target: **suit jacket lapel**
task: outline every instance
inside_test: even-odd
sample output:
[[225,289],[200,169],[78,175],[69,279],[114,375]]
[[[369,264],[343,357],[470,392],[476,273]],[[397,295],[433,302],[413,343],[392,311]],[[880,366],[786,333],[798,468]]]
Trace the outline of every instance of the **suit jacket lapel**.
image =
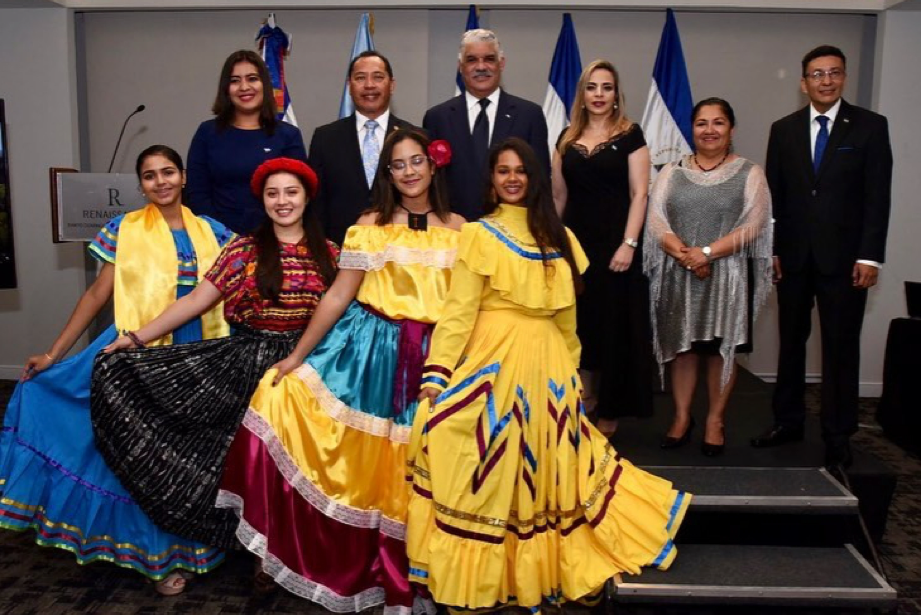
[[504,91],[500,91],[495,122],[490,146],[499,143],[510,135],[514,119],[515,104]]
[[801,110],[796,123],[796,129],[794,135],[794,144],[796,155],[800,158],[802,167],[807,170],[807,176],[811,183],[814,182],[816,176],[813,164],[813,156],[811,140],[810,111],[810,107],[808,106]]
[[839,110],[834,122],[818,172],[816,179],[820,179],[831,163],[836,154],[837,149],[850,129],[851,123],[851,106],[842,99]]
[[466,99],[463,93],[459,96],[454,98],[449,108],[451,117],[447,123],[447,126],[454,134],[449,135],[447,139],[450,143],[457,145],[457,149],[462,150],[460,153],[467,159],[472,167],[474,162],[473,143],[466,105]]
[[354,113],[343,120],[341,138],[343,142],[345,164],[349,166],[356,177],[361,179],[361,183],[366,186],[368,182],[366,181],[359,142],[360,137],[356,125],[356,118]]
[[[390,135],[390,133],[400,128],[401,128],[402,121],[398,118],[391,112],[389,118],[388,125],[385,131],[385,138]],[[383,146],[383,144],[380,145]]]

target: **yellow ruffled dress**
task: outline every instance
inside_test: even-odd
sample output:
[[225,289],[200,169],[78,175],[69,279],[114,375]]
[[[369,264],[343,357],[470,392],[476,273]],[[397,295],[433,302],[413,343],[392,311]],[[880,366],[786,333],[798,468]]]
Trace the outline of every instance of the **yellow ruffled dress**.
[[410,613],[415,593],[409,582],[405,543],[405,521],[411,486],[405,481],[406,451],[416,410],[424,356],[433,324],[442,315],[460,234],[456,230],[430,226],[427,231],[410,230],[406,225],[354,226],[347,233],[340,258],[339,268],[365,271],[355,300],[300,367],[272,387],[273,369],[262,380],[229,453],[218,505],[235,509],[241,517],[237,535],[246,547],[264,560],[264,570],[286,589],[336,612],[351,612],[384,603],[390,612]]
[[[427,585],[437,603],[464,608],[490,608],[512,603],[528,607],[584,598],[599,592],[606,580],[623,572],[638,573],[641,566],[668,567],[677,553],[672,542],[691,498],[664,480],[644,472],[620,456],[586,418],[581,400],[578,373],[580,346],[576,333],[575,294],[571,270],[559,253],[550,253],[550,266],[546,268],[527,226],[527,209],[502,204],[495,214],[464,226],[444,316],[435,329],[423,383],[443,390],[433,408],[421,404],[413,428],[409,467],[413,483],[407,538],[411,581]],[[583,271],[589,264],[574,235],[569,235],[577,265]]]

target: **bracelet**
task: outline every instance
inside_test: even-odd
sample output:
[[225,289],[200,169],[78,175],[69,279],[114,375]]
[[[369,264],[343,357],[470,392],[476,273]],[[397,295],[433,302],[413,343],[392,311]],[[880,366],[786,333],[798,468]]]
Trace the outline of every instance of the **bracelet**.
[[625,237],[622,242],[623,244],[635,249],[637,248],[639,244],[638,240],[633,238],[627,237]]
[[137,347],[142,348],[146,348],[146,344],[137,336],[135,332],[131,331],[126,331],[125,334]]
[[44,353],[44,357],[45,355],[46,357],[53,362],[55,362],[55,358],[48,353]]

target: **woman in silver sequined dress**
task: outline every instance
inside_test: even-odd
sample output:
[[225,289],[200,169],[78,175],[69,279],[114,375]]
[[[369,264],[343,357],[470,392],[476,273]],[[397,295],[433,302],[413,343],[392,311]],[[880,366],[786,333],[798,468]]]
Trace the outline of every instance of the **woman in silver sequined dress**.
[[771,261],[772,239],[770,194],[762,168],[732,152],[731,143],[736,117],[729,103],[713,97],[697,103],[692,113],[695,153],[667,166],[659,173],[650,195],[643,269],[649,278],[655,354],[661,369],[670,362],[676,415],[661,445],[669,449],[687,443],[694,425],[689,409],[696,385],[700,356],[706,363],[709,410],[701,451],[711,457],[724,452],[724,413],[736,376],[735,353],[751,351],[752,322],[771,289]]

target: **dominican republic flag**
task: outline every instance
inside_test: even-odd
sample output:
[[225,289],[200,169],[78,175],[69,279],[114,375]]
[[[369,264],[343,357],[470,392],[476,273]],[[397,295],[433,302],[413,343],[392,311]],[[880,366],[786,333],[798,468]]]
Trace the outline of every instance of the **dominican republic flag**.
[[[470,5],[465,30],[465,32],[479,28],[478,10],[476,5]],[[456,73],[455,83],[456,81],[455,96],[465,93],[465,88],[462,76],[459,69]]]
[[[374,46],[372,37],[373,33],[373,16],[369,13],[363,13],[360,18],[349,61],[350,62],[361,53],[365,51],[374,50]],[[340,119],[351,115],[354,111],[354,105],[349,92],[349,75],[347,70],[342,97],[340,102],[339,115]]]
[[272,82],[278,118],[292,125],[297,126],[297,122],[290,99],[285,77],[284,62],[286,57],[290,55],[292,38],[276,25],[275,14],[271,12],[256,35],[256,41],[262,57],[268,68]]
[[570,13],[564,13],[562,26],[552,60],[547,91],[543,105],[543,111],[548,129],[548,143],[550,152],[554,152],[559,136],[570,123],[570,112],[575,95],[578,81],[582,71],[580,53]]
[[650,153],[652,166],[650,181],[664,165],[692,152],[692,139],[691,116],[693,104],[687,71],[677,26],[672,9],[668,9],[665,23],[656,58],[650,90],[641,125],[643,129]]

